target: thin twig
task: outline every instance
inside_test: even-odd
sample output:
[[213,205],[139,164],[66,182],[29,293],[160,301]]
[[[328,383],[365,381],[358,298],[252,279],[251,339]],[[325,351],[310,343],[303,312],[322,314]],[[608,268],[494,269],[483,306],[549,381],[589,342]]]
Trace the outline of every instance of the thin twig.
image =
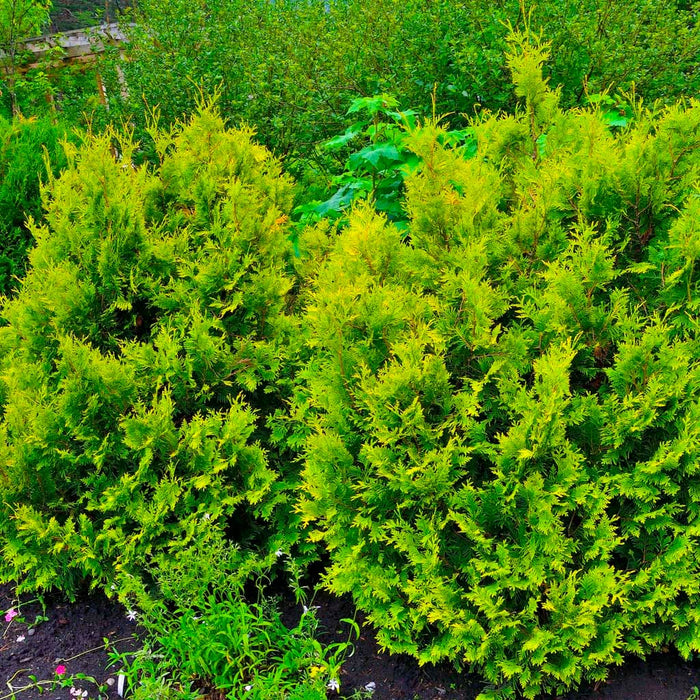
[[[58,661],[65,662],[71,661],[82,656],[107,648],[107,644],[103,644],[88,650],[79,653],[71,657],[65,658],[59,658]],[[132,636],[121,638],[108,643],[110,644],[114,644],[132,639],[134,635],[130,635]]]
[[[28,685],[17,688],[11,690],[10,694],[6,695],[0,696],[0,700],[13,700],[16,694],[16,693],[23,692],[27,690],[30,690],[42,685],[46,685],[55,683],[57,681],[49,680],[42,681],[37,681]],[[9,680],[8,683],[9,687],[12,688],[10,684]],[[29,669],[23,669],[26,670],[31,670]]]
[[11,683],[17,675],[26,671],[30,671],[32,669],[19,669],[8,679],[6,683],[8,687],[12,688]]

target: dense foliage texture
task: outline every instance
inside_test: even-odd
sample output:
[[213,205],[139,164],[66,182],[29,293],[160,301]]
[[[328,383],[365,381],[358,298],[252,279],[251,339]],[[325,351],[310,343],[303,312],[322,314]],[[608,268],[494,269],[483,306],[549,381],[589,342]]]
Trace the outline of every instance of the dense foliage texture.
[[[527,20],[521,0],[486,3],[479,0],[202,0],[140,0],[129,48],[130,60],[125,69],[132,99],[129,108],[139,122],[144,104],[159,105],[165,118],[174,119],[192,110],[200,88],[207,94],[220,90],[222,111],[233,119],[256,125],[263,141],[278,153],[309,156],[318,142],[343,130],[346,124],[345,111],[352,98],[388,92],[402,103],[429,113],[433,94],[438,113],[472,114],[481,107],[497,109],[514,107],[504,56],[509,23],[519,27]],[[581,104],[587,92],[635,88],[647,101],[675,99],[680,94],[697,94],[700,84],[700,28],[694,3],[660,0],[562,3],[558,0],[543,0],[532,10],[531,25],[553,42],[552,79],[561,86],[564,105]]]
[[155,171],[132,166],[133,143],[110,134],[89,138],[81,148],[67,146],[68,168],[49,185],[45,226],[32,228],[39,243],[30,255],[31,269],[16,297],[4,305],[0,344],[0,515],[4,576],[23,577],[24,588],[71,587],[82,578],[104,586],[121,577],[137,579],[154,557],[190,545],[202,532],[239,523],[241,538],[251,534],[254,515],[268,515],[276,498],[277,465],[259,442],[263,414],[280,405],[275,381],[280,371],[280,339],[294,327],[286,308],[293,281],[287,272],[289,245],[285,225],[292,187],[275,160],[244,131],[225,131],[221,119],[205,107],[190,123],[173,131],[152,131],[162,160]]
[[15,277],[23,275],[26,267],[27,252],[33,243],[27,224],[29,217],[39,221],[42,215],[40,186],[48,177],[47,166],[56,175],[67,162],[60,141],[68,136],[63,128],[55,125],[46,119],[37,120],[17,118],[11,121],[0,118],[0,293],[7,294],[16,286]]
[[515,45],[507,58],[522,107],[512,116],[484,116],[472,124],[478,150],[453,149],[435,122],[416,132],[407,142],[423,163],[406,181],[408,225],[402,233],[368,206],[357,207],[339,237],[320,226],[300,237],[307,286],[305,328],[312,358],[303,370],[294,409],[298,440],[305,435],[303,515],[332,558],[324,583],[337,594],[350,592],[378,630],[378,640],[391,651],[413,654],[424,663],[446,659],[480,668],[493,686],[481,697],[535,697],[545,689],[565,689],[585,677],[597,679],[626,652],[643,653],[673,643],[684,656],[700,649],[700,338],[698,334],[700,231],[700,103],[654,111],[637,110],[632,126],[615,134],[599,110],[562,111],[541,73],[545,50]]
[[[434,117],[417,128],[416,113],[396,111],[397,101],[376,90],[336,113],[331,99],[313,103],[277,98],[282,87],[306,94],[317,73],[295,74],[327,58],[297,39],[324,41],[321,30],[368,19],[359,0],[319,10],[318,3],[170,4],[162,29],[186,15],[191,32],[168,45],[172,75],[165,75],[139,56],[129,68],[132,78],[145,69],[168,118],[181,110],[178,74],[221,82],[222,103],[237,118],[250,117],[279,149],[298,153],[348,116],[357,121],[325,146],[347,164],[323,200],[296,209],[313,226],[291,228],[292,184],[268,149],[253,143],[251,129],[228,130],[212,107],[202,105],[192,119],[171,129],[149,124],[150,166],[131,137],[110,132],[65,146],[66,167],[59,177],[47,173],[43,222],[28,225],[36,240],[28,275],[0,311],[0,579],[18,579],[25,590],[58,586],[70,592],[85,579],[137,603],[170,659],[189,645],[178,683],[196,693],[198,667],[207,666],[205,680],[233,694],[255,684],[257,694],[336,688],[337,648],[322,648],[304,620],[289,637],[275,612],[245,600],[247,575],[285,568],[298,583],[303,564],[292,551],[326,547],[328,564],[323,581],[332,592],[352,594],[388,650],[412,654],[422,662],[449,660],[481,671],[490,684],[483,699],[527,697],[600,678],[625,655],[675,645],[684,657],[700,650],[700,345],[697,319],[700,302],[700,102],[645,108],[631,94],[625,107],[603,96],[591,107],[564,110],[572,91],[551,89],[541,71],[549,53],[532,35],[512,34],[505,59],[519,107],[511,114],[484,111],[456,132]],[[362,45],[339,42],[334,66],[397,65],[364,37]],[[420,12],[450,11],[447,2],[423,3],[400,13],[390,1],[376,5],[400,27],[417,21],[403,48],[421,37]],[[272,29],[299,63],[263,63]],[[150,666],[152,689],[175,667],[167,660]],[[675,12],[688,32],[683,47],[695,41],[694,24],[680,5]],[[328,73],[329,95],[346,97]],[[611,32],[612,10],[596,20]],[[261,36],[248,57],[245,37]],[[218,27],[242,34],[207,36]],[[418,55],[443,56],[433,45]]]

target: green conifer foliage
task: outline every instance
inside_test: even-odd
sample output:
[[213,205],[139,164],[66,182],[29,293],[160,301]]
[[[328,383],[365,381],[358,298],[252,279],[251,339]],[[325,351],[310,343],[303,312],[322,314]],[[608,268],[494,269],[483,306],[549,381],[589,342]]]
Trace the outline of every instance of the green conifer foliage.
[[24,575],[24,588],[72,587],[81,578],[103,586],[129,574],[136,576],[152,558],[191,545],[204,530],[235,524],[242,537],[254,535],[253,518],[267,518],[278,499],[278,460],[262,446],[265,415],[280,405],[282,341],[296,325],[288,312],[293,282],[286,222],[292,199],[291,185],[267,150],[253,143],[249,131],[228,131],[213,109],[204,106],[191,121],[169,132],[152,129],[162,162],[155,170],[131,165],[135,143],[112,134],[88,138],[81,147],[67,146],[68,169],[46,186],[46,224],[32,230],[39,243],[30,255],[30,270],[18,294],[2,309],[0,399],[0,524],[4,577]]
[[303,371],[293,411],[305,440],[304,493],[298,510],[331,555],[325,583],[335,593],[350,592],[375,626],[382,646],[430,662],[448,659],[480,669],[491,684],[482,698],[528,697],[600,677],[627,652],[642,653],[672,643],[685,655],[700,649],[700,480],[700,353],[697,318],[700,295],[700,197],[695,184],[700,173],[700,103],[649,112],[637,106],[631,127],[610,127],[597,109],[562,112],[541,71],[547,48],[515,38],[508,61],[522,108],[513,116],[485,115],[473,124],[479,147],[475,157],[450,147],[439,125],[431,122],[410,140],[423,166],[407,180],[408,229],[401,233],[367,206],[356,208],[345,231],[334,241],[319,227],[300,237],[302,255],[320,262],[301,266],[308,292],[304,324],[314,355]]

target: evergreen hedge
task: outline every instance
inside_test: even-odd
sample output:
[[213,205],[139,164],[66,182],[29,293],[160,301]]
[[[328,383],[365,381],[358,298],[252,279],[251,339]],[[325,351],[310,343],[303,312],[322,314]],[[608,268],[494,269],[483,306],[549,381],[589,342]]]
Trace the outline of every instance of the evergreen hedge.
[[134,142],[111,134],[90,137],[80,148],[66,144],[68,168],[48,185],[45,225],[31,227],[38,243],[30,255],[30,270],[16,297],[4,305],[0,333],[0,523],[4,577],[21,579],[23,589],[60,587],[70,592],[83,579],[108,588],[115,580],[137,579],[159,555],[178,552],[211,528],[238,528],[241,540],[256,533],[256,516],[265,517],[280,498],[278,464],[264,446],[264,415],[280,405],[282,338],[296,327],[288,308],[293,282],[286,222],[292,195],[292,184],[266,150],[252,143],[248,131],[225,131],[221,118],[205,106],[187,125],[171,130],[152,130],[161,160],[157,169],[133,166]]
[[486,113],[473,121],[464,147],[434,119],[411,133],[404,143],[416,156],[405,179],[407,224],[398,229],[366,202],[354,208],[344,229],[324,221],[294,237],[288,221],[293,186],[269,151],[253,143],[250,130],[227,130],[211,106],[172,130],[150,127],[157,165],[134,167],[135,144],[130,137],[90,136],[81,147],[66,145],[67,169],[46,185],[45,223],[31,227],[38,242],[16,298],[4,302],[0,332],[0,579],[21,579],[23,588],[75,587],[81,581],[134,593],[164,557],[189,556],[223,533],[234,545],[260,545],[271,564],[305,536],[328,553],[324,582],[333,593],[350,593],[375,627],[382,646],[428,662],[446,660],[478,669],[490,683],[482,698],[533,697],[603,676],[628,653],[643,654],[672,644],[686,657],[700,649],[700,353],[697,316],[700,299],[700,102],[647,109],[637,103],[617,120],[600,107],[565,110],[542,74],[547,48],[514,35],[506,58],[521,105],[512,115]]
[[406,182],[408,225],[402,233],[365,204],[355,210],[346,229],[336,238],[320,228],[303,235],[299,245],[308,259],[304,325],[312,358],[302,370],[292,416],[298,438],[305,437],[301,514],[331,557],[323,582],[334,594],[350,593],[378,632],[379,644],[393,652],[413,654],[422,663],[449,660],[481,670],[491,685],[482,698],[537,697],[542,691],[562,691],[586,678],[599,679],[628,652],[642,654],[673,644],[685,658],[700,648],[700,341],[697,316],[700,300],[700,102],[655,110],[636,109],[632,127],[610,127],[598,109],[563,111],[541,73],[547,51],[515,44],[507,58],[522,107],[512,116],[486,115],[473,123],[477,152],[450,147],[446,132],[435,122],[414,133],[408,143],[423,164]]

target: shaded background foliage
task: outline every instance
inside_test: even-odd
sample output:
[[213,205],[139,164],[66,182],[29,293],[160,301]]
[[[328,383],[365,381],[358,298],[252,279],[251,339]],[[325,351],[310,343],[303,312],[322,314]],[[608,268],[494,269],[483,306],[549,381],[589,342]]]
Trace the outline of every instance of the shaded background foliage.
[[93,26],[101,21],[116,21],[121,14],[134,4],[128,0],[54,0],[50,18],[51,22],[50,27],[51,32],[63,32],[85,27]]
[[27,224],[29,217],[39,221],[43,215],[41,203],[41,183],[46,181],[49,172],[56,174],[64,168],[67,162],[60,141],[68,136],[65,127],[53,124],[48,118],[9,121],[0,117],[0,293],[7,294],[16,287],[16,277],[22,277],[26,268],[28,250],[33,246],[33,240]]
[[[141,0],[134,16],[139,24],[132,36],[128,74],[134,100],[158,106],[168,120],[191,111],[200,85],[205,92],[220,91],[222,112],[235,122],[245,120],[257,127],[263,141],[277,153],[308,156],[319,141],[343,130],[347,105],[356,96],[392,93],[401,103],[429,112],[434,97],[437,113],[472,114],[479,109],[511,109],[514,105],[504,58],[508,23],[520,27],[526,19],[522,3],[515,0],[497,2],[426,0],[341,0],[325,3],[315,0],[279,0],[275,3],[235,0],[200,2]],[[561,85],[563,106],[579,105],[587,92],[629,90],[632,86],[648,102],[696,94],[700,85],[700,32],[697,2],[621,1],[552,2],[546,0],[533,7],[530,21],[533,30],[540,31],[552,42],[552,58],[548,69],[554,84]]]

